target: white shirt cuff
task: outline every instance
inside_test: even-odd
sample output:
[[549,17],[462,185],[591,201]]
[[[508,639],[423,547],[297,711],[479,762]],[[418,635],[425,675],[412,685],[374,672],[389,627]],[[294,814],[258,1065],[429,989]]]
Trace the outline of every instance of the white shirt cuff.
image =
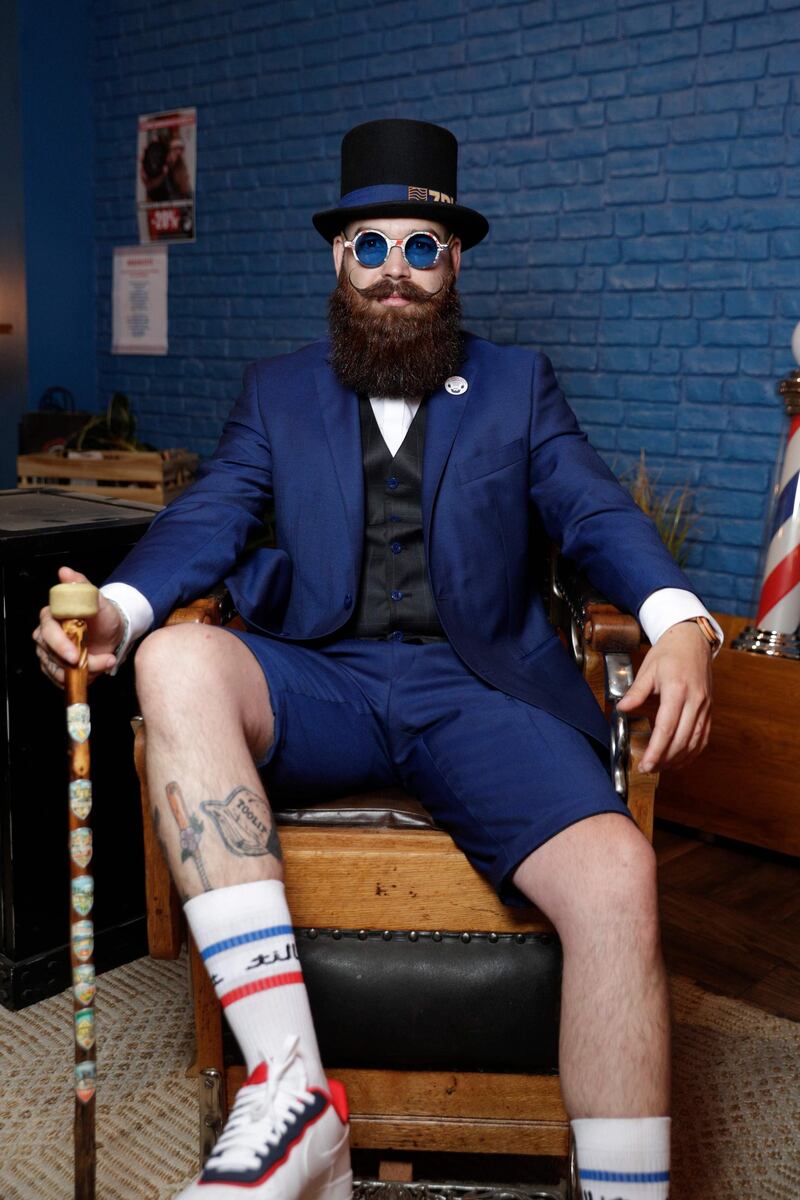
[[724,641],[724,634],[718,623],[697,597],[688,590],[667,587],[655,591],[644,601],[639,610],[638,618],[646,636],[653,646],[672,625],[699,616],[708,617],[720,640],[719,646],[714,652],[715,658]]
[[144,595],[135,588],[122,582],[112,582],[101,587],[100,591],[103,596],[117,606],[121,613],[124,623],[123,637],[115,651],[116,664],[106,672],[110,675],[115,675],[136,640],[144,634],[152,626],[154,615],[152,607]]

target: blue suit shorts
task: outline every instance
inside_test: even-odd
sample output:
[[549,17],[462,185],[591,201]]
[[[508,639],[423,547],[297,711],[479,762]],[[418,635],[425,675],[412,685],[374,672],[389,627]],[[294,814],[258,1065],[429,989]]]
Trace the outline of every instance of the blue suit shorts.
[[472,672],[446,642],[416,643],[398,640],[346,639],[315,645],[287,643],[251,632],[229,630],[250,648],[266,676],[275,723],[275,737],[269,752],[257,765],[274,811],[306,799],[309,803],[372,788],[400,787],[415,796],[493,886],[504,903],[516,907],[528,903],[509,878],[526,856],[569,825],[597,813],[618,812],[634,819],[613,788],[607,758],[589,736],[547,712],[496,689]]

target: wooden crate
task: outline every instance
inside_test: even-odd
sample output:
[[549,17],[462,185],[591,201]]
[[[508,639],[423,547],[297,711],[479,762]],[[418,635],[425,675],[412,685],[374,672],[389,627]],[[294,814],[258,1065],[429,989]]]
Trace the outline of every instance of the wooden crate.
[[93,496],[101,496],[165,505],[182,492],[193,481],[199,461],[198,455],[182,449],[169,449],[155,452],[91,451],[75,456],[75,452],[70,456],[43,453],[22,455],[17,458],[18,488],[49,486]]

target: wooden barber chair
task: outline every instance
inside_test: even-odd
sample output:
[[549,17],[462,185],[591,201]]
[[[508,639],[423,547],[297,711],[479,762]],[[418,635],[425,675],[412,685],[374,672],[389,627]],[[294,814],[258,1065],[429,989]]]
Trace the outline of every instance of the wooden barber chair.
[[[352,1147],[397,1152],[419,1150],[512,1155],[569,1156],[566,1196],[579,1197],[577,1170],[557,1076],[562,948],[554,928],[539,910],[508,908],[419,804],[401,791],[359,794],[278,814],[288,900],[326,1071],[345,1084],[350,1104]],[[612,715],[613,778],[643,833],[651,840],[656,776],[637,772],[650,733],[647,718],[625,719],[612,708],[630,684],[642,634],[636,620],[608,604],[561,558],[554,555],[550,576],[550,617],[573,652],[600,705]],[[244,1073],[205,969],[189,937],[200,1095],[201,1160],[209,1153]],[[178,957],[183,927],[181,908],[152,829],[145,773],[145,728],[137,717],[135,747],[144,814],[149,948],[153,957]],[[221,624],[235,615],[225,612],[225,598],[211,597],[174,612],[169,621]],[[380,1172],[386,1178],[411,1178],[396,1161]]]

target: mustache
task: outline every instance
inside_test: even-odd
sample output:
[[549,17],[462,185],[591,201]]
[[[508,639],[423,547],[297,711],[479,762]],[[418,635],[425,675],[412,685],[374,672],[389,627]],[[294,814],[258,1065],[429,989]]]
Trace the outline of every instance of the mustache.
[[372,285],[365,287],[358,287],[348,275],[348,284],[363,298],[369,300],[383,300],[394,296],[421,304],[429,303],[437,297],[449,281],[446,277],[439,288],[434,292],[430,292],[408,280],[393,281],[387,278],[382,278]]

